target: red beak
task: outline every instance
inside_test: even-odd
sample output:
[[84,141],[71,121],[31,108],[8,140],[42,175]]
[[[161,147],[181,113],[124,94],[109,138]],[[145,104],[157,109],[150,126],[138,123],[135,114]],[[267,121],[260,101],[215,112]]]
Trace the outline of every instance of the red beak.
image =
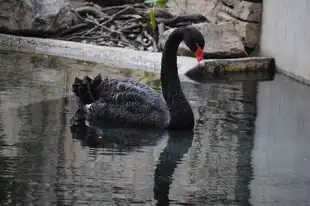
[[203,52],[202,48],[198,45],[197,44],[197,49],[195,53],[195,56],[198,61],[199,62],[203,60]]

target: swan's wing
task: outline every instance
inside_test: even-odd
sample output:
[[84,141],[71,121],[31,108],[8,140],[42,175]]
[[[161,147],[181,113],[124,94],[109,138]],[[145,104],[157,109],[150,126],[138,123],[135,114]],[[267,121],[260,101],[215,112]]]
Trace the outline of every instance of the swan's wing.
[[124,104],[124,102],[139,102],[142,104],[160,104],[163,100],[161,94],[156,91],[146,84],[142,84],[134,80],[130,79],[119,80],[115,79],[106,79],[101,86],[99,98],[101,102],[104,102],[112,104]]
[[108,120],[132,124],[155,125],[160,126],[164,125],[168,121],[167,118],[169,118],[167,106],[161,94],[145,84],[143,84],[131,79],[120,80],[114,79],[104,79],[101,83],[99,89],[99,93],[97,93],[96,101],[90,104],[83,106],[87,114],[89,120],[95,119]]
[[129,84],[130,84],[135,87],[138,88],[145,90],[152,91],[154,90],[148,85],[147,84],[143,84],[135,80],[130,78],[125,78],[127,79],[123,79],[122,82]]
[[145,90],[151,91],[155,91],[149,85],[141,83],[135,80],[130,78],[120,79],[113,79],[107,78],[103,80],[101,85],[102,89],[108,90],[115,89],[116,87],[120,87],[117,85],[121,83],[128,85],[126,86],[130,87]]
[[130,124],[150,126],[155,126],[162,127],[167,125],[169,116],[167,110],[162,110],[158,108],[154,108],[152,105],[144,104],[134,101],[136,102],[127,102],[123,104],[110,104],[102,102],[97,102],[87,106],[88,119],[91,120],[98,119],[96,120],[104,119],[102,120],[113,121],[118,122],[126,124]]
[[145,89],[125,82],[119,81],[113,89],[109,95],[109,98],[103,98],[94,103],[87,105],[86,109],[90,119],[102,119],[126,123],[132,124],[145,125],[155,125],[160,127],[166,125],[168,121],[169,116],[167,106],[161,94],[154,90]]

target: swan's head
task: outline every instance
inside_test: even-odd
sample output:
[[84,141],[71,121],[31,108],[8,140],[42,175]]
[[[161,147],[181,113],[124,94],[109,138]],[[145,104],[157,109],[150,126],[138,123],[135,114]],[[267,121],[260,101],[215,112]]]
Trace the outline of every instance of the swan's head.
[[188,48],[195,54],[196,59],[200,62],[203,60],[203,50],[205,45],[205,41],[203,36],[201,32],[199,30],[192,26],[190,26],[185,28],[184,33],[183,39]]

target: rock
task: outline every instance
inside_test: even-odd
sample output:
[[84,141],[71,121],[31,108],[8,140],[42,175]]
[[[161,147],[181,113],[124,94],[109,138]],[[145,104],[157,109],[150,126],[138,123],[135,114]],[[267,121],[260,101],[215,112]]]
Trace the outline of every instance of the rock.
[[[208,58],[226,58],[239,57],[243,57],[247,56],[247,54],[244,47],[238,32],[235,28],[233,22],[225,22],[218,25],[213,23],[206,23],[194,24],[193,26],[197,28],[197,29],[201,31],[205,39],[206,44],[204,49],[205,57]],[[185,56],[194,56],[193,54],[183,42],[179,45],[178,55]],[[166,41],[168,37],[174,29],[169,29],[162,34],[159,38],[159,47],[163,48]]]
[[228,2],[230,3],[225,5],[225,0],[223,5],[221,3],[220,10],[225,12],[236,18],[249,22],[261,22],[262,4],[263,3],[256,3],[244,1],[230,1]]
[[222,3],[231,7],[233,7],[235,5],[236,1],[237,0],[222,0]]
[[242,21],[224,12],[220,12],[218,15],[218,18],[220,21],[233,22],[242,39],[244,46],[251,48],[253,48],[259,44],[260,34],[260,30],[261,24],[259,23],[254,23],[250,22]]
[[207,17],[208,20],[213,23],[218,23],[231,21],[233,22],[241,37],[245,47],[249,48],[253,48],[258,45],[259,41],[260,31],[260,27],[262,8],[262,0],[200,0],[169,0],[168,5],[169,11],[177,15],[184,14],[195,14],[200,13]]
[[0,31],[5,32],[13,33],[28,32],[32,33],[33,32],[54,32],[60,29],[65,28],[71,24],[73,17],[70,11],[70,6],[63,1],[65,0],[18,0],[20,1],[12,0],[2,0],[0,3]]
[[237,18],[251,22],[260,22],[261,20],[262,3],[258,3],[246,1],[236,0],[205,0],[168,0],[168,10],[173,13],[177,15],[184,14],[196,14],[201,13],[212,22],[215,23],[217,20],[217,13],[224,10],[224,11]]
[[264,1],[262,0],[245,0],[248,2],[258,2],[262,3]]
[[197,14],[201,13],[202,14],[211,22],[215,22],[216,20],[216,16],[217,10],[218,0],[169,0],[167,6],[169,11],[172,13],[176,15],[191,14]]
[[260,29],[261,25],[258,23],[252,23],[248,22],[238,21],[235,25],[236,28],[240,34],[243,42],[246,47],[253,48],[259,44],[260,36]]

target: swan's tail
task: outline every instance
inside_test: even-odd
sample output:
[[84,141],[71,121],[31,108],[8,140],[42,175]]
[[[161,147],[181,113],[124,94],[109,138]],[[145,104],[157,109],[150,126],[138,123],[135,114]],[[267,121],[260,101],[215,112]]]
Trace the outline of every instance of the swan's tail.
[[[94,80],[89,77],[90,76],[86,76],[82,79],[80,79],[76,77],[73,84],[72,85],[72,90],[74,94],[78,97],[83,104],[88,104],[96,101],[96,100],[93,93],[94,84]],[[95,83],[98,82],[97,78],[95,82]]]
[[92,104],[96,102],[97,100],[94,96],[93,91],[96,87],[100,86],[103,80],[100,74],[97,74],[93,79],[88,76],[86,76],[82,79],[76,77],[73,84],[72,85],[72,90],[73,92],[76,96],[76,101],[78,108],[76,113],[72,119],[71,125],[79,124],[84,124],[89,127],[89,123],[88,120],[91,116],[90,108]]

